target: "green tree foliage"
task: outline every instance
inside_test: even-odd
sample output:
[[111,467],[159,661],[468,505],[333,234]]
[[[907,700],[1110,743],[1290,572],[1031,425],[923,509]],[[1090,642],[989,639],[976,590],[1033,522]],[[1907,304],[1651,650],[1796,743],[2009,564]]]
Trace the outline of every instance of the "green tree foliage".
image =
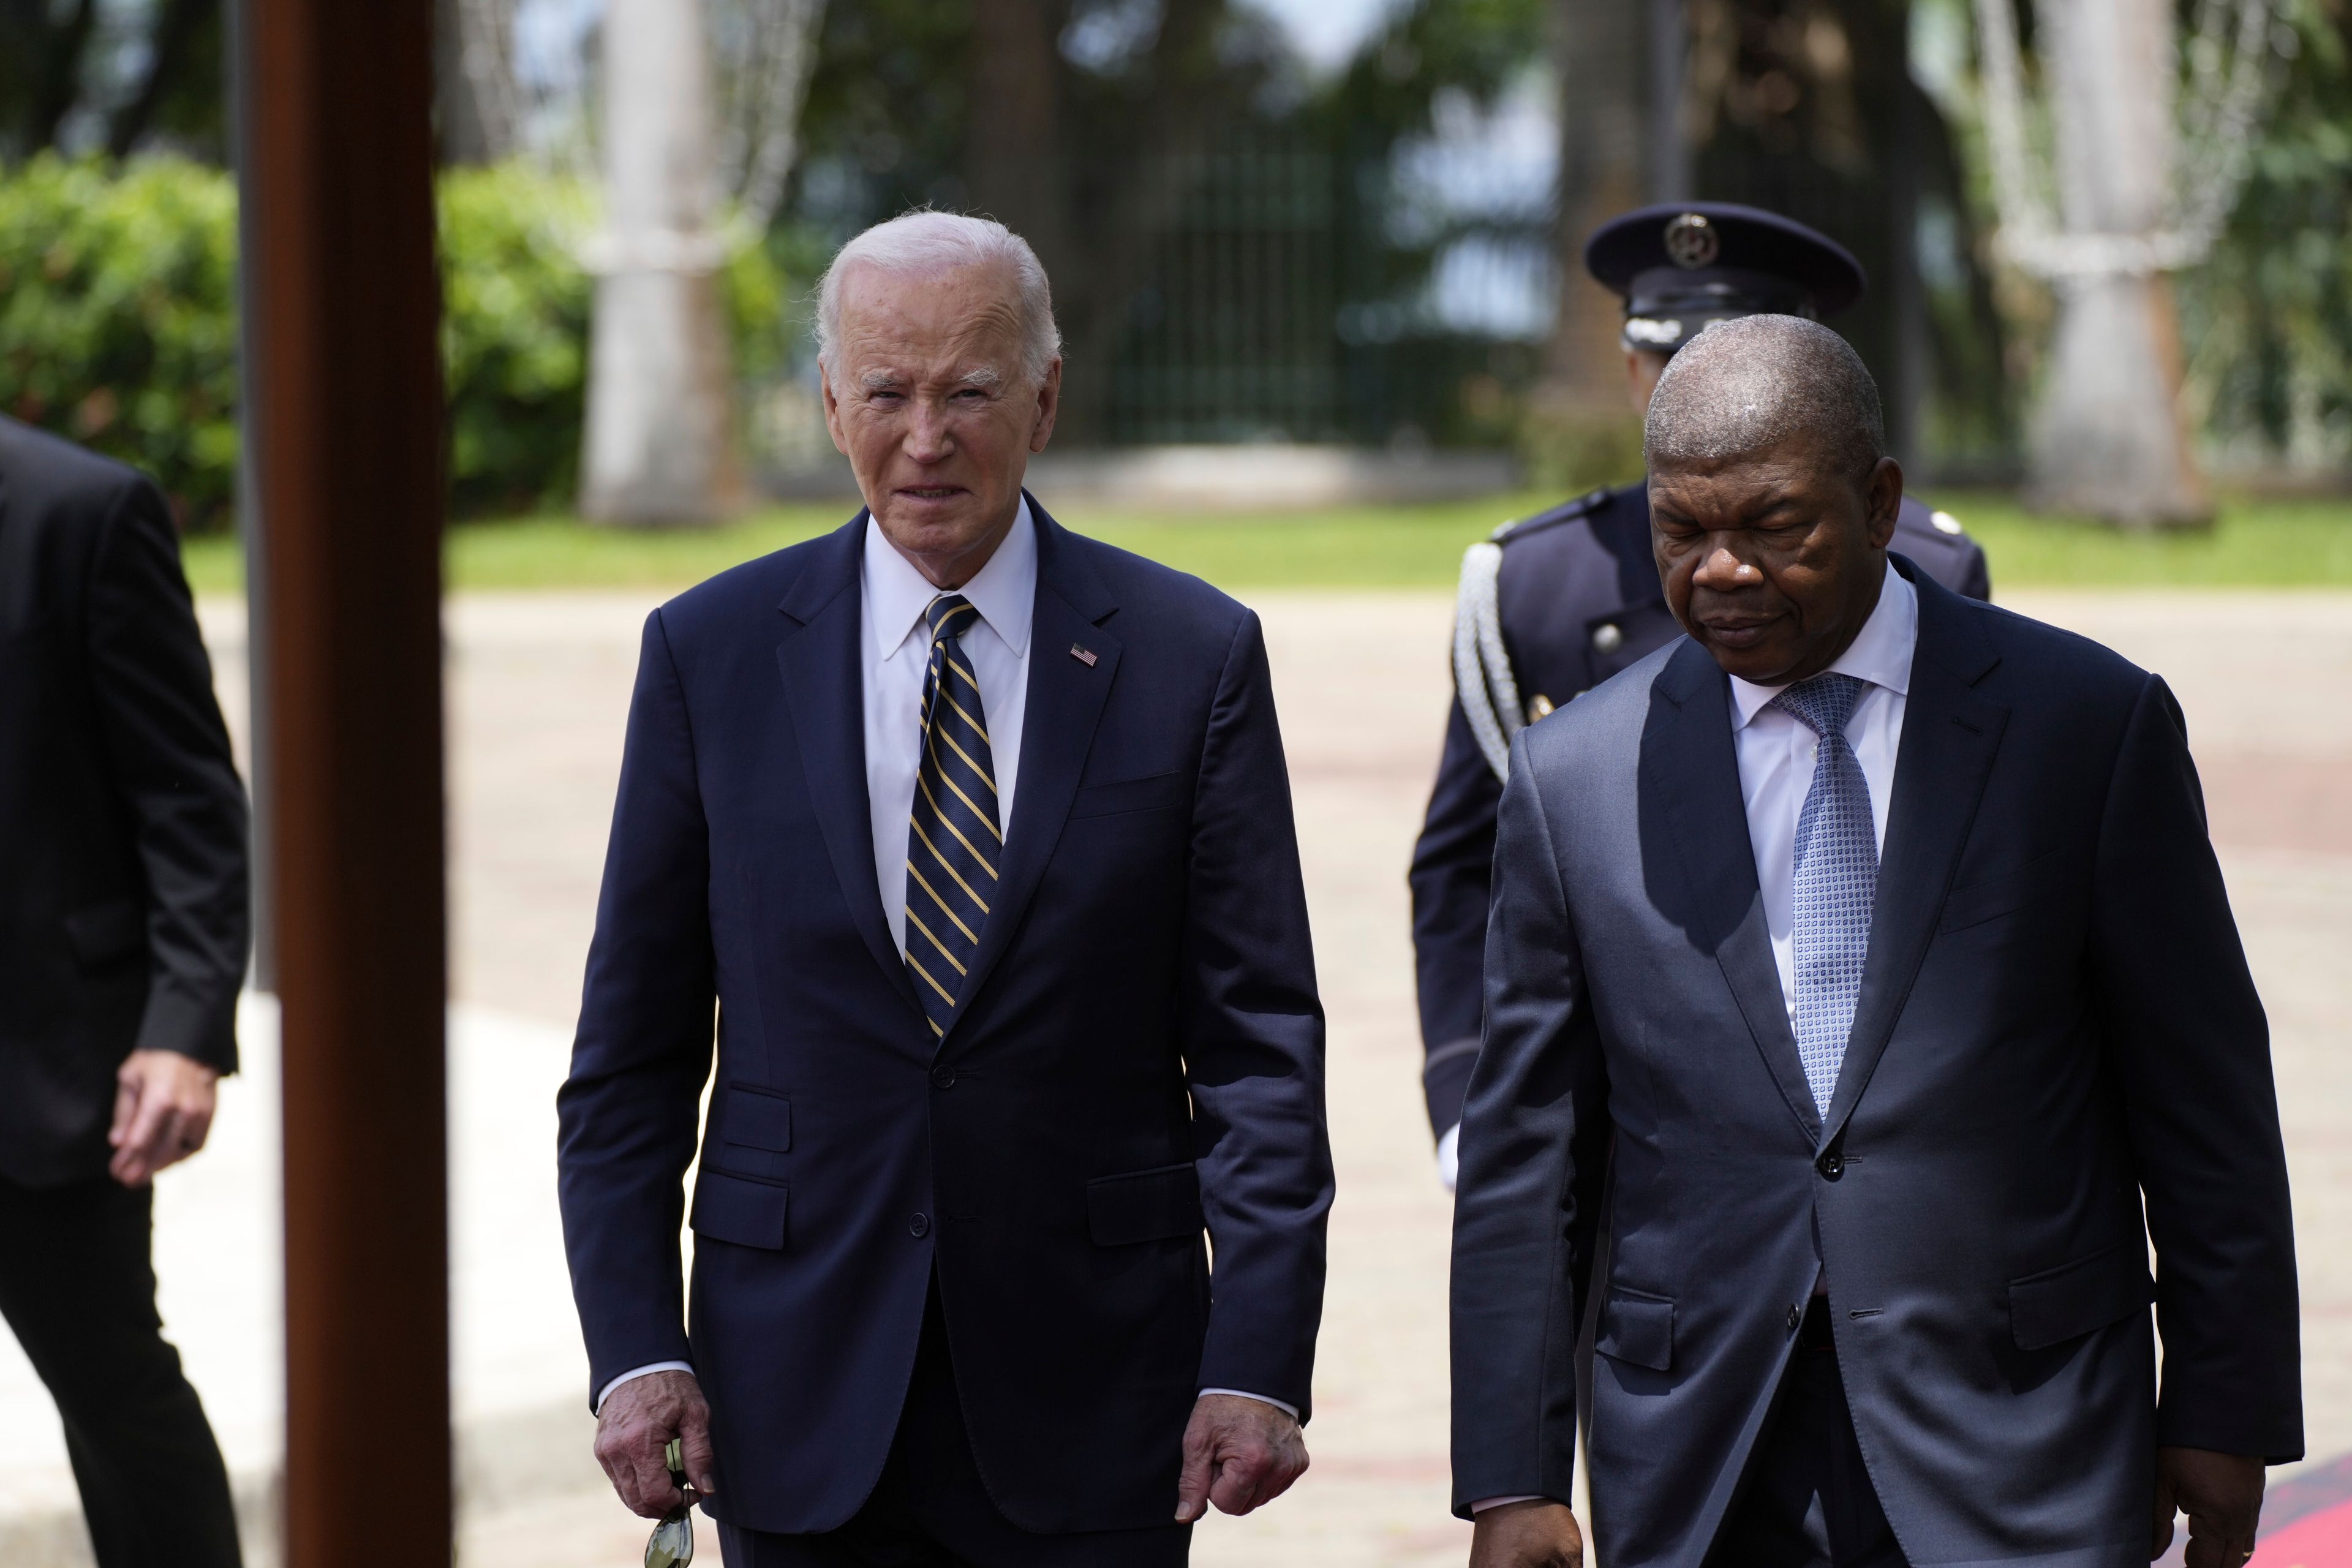
[[184,521],[201,524],[222,511],[231,499],[236,459],[237,345],[233,304],[236,197],[226,175],[174,159],[136,163],[118,173],[99,163],[43,155],[0,182],[0,410],[76,439],[147,471],[172,495]]
[[[190,527],[224,523],[233,496],[238,452],[234,185],[223,172],[174,158],[139,159],[122,166],[44,155],[0,179],[0,409],[125,460],[156,478]],[[593,285],[578,254],[596,218],[593,195],[579,184],[516,163],[446,172],[438,185],[452,508],[461,515],[562,504],[576,482]],[[785,352],[786,278],[764,247],[751,243],[735,252],[722,279],[739,370],[751,381],[774,374]]]
[[2193,395],[2207,405],[2209,435],[2224,445],[2284,454],[2298,466],[2342,466],[2352,455],[2352,253],[2345,240],[2352,226],[2352,8],[2343,0],[2296,0],[2285,23],[2293,47],[2281,92],[2224,238],[2205,266],[2182,277],[2179,289]]

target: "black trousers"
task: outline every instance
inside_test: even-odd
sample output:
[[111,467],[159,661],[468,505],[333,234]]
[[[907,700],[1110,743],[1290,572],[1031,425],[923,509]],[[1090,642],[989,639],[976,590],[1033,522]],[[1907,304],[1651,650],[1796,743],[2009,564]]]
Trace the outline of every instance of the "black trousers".
[[1905,1557],[1875,1494],[1859,1447],[1832,1339],[1826,1300],[1816,1298],[1807,1310],[1795,1352],[1742,1479],[1741,1489],[1708,1554],[1709,1568],[1906,1568]]
[[56,1402],[100,1568],[238,1568],[240,1554],[226,1472],[196,1393],[184,1378],[177,1352],[163,1338],[151,1258],[152,1188],[131,1190],[104,1178],[52,1189],[27,1189],[0,1179],[0,1311]]
[[[905,1409],[883,1472],[871,1497],[845,1526],[821,1535],[782,1535],[719,1526],[727,1568],[1182,1568],[1188,1560],[1191,1527],[1173,1524],[1146,1530],[1054,1535],[1032,1533],[1006,1520],[987,1493],[971,1451],[954,1380],[935,1285],[929,1302]],[[1175,1502],[1172,1479],[1168,1505],[1172,1517]],[[1041,1453],[1035,1462],[1051,1465],[1053,1456]]]

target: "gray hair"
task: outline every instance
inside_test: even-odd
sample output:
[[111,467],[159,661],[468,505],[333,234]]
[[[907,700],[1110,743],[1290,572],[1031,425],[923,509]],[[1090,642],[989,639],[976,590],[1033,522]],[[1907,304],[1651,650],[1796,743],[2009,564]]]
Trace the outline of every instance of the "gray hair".
[[1829,455],[1859,481],[1886,455],[1884,421],[1877,388],[1859,355],[1841,335],[1818,322],[1789,315],[1763,314],[1712,322],[1674,356],[1655,389],[1644,425],[1644,458],[1650,470],[1683,464],[1711,464],[1757,453],[1800,434],[1818,437]]
[[992,266],[1006,268],[1014,279],[1023,338],[1023,371],[1032,384],[1041,383],[1053,361],[1061,354],[1062,340],[1054,315],[1048,278],[1032,246],[1000,222],[979,217],[918,208],[866,229],[842,246],[819,282],[816,326],[819,363],[830,373],[840,339],[842,282],[853,268],[863,267],[898,276],[930,274],[954,268]]

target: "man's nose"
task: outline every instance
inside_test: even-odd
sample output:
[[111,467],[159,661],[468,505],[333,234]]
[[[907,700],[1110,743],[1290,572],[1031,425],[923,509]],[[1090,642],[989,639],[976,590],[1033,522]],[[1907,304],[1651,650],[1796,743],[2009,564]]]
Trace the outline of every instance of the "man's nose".
[[953,447],[947,411],[941,405],[927,400],[918,400],[913,408],[904,446],[907,455],[918,462],[936,462],[950,455]]
[[1717,591],[1727,591],[1756,585],[1763,582],[1760,570],[1739,557],[1727,544],[1717,542],[1707,546],[1694,574],[1694,583]]

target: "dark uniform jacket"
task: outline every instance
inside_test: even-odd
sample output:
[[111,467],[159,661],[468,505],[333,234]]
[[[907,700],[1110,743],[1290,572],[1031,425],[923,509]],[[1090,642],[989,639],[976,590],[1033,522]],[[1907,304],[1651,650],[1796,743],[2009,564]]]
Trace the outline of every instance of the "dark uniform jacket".
[[[1918,592],[1917,637],[1858,1006],[1829,1108],[1817,1112],[1790,1027],[1764,918],[1735,752],[1727,677],[1697,644],[1679,640],[1517,738],[1500,813],[1484,1042],[1464,1110],[1452,1270],[1455,1506],[1521,1493],[1567,1500],[1585,1383],[1595,1546],[1611,1568],[1699,1568],[1733,1500],[1819,1278],[1868,1479],[1910,1563],[2131,1568],[2146,1562],[2158,1445],[2291,1460],[2303,1450],[2294,1236],[2265,1021],[2228,904],[2179,709],[2162,680],[2083,637],[1952,595],[1896,555]],[[1590,1378],[1574,1352],[1588,1286],[1599,1297]],[[1596,1219],[1614,1236],[1603,1265],[1592,1261]]]
[[[1666,604],[1653,556],[1645,485],[1598,490],[1515,525],[1499,537],[1504,548],[1497,598],[1504,643],[1523,700],[1538,711],[1566,703],[1683,635]],[[1419,1002],[1425,1052],[1424,1085],[1433,1129],[1441,1136],[1456,1123],[1480,1035],[1482,975],[1496,813],[1502,785],[1476,743],[1457,696],[1451,709],[1442,763],[1410,871]],[[1913,498],[1905,498],[1892,547],[1917,563],[1930,578],[1973,599],[1990,598],[1988,569],[1981,547]]]
[[247,813],[179,558],[176,534],[160,494],[133,470],[0,417],[0,1177],[39,1187],[103,1174],[118,1067],[133,1048],[173,1049],[227,1072],[236,1065],[233,1016],[247,950]]

